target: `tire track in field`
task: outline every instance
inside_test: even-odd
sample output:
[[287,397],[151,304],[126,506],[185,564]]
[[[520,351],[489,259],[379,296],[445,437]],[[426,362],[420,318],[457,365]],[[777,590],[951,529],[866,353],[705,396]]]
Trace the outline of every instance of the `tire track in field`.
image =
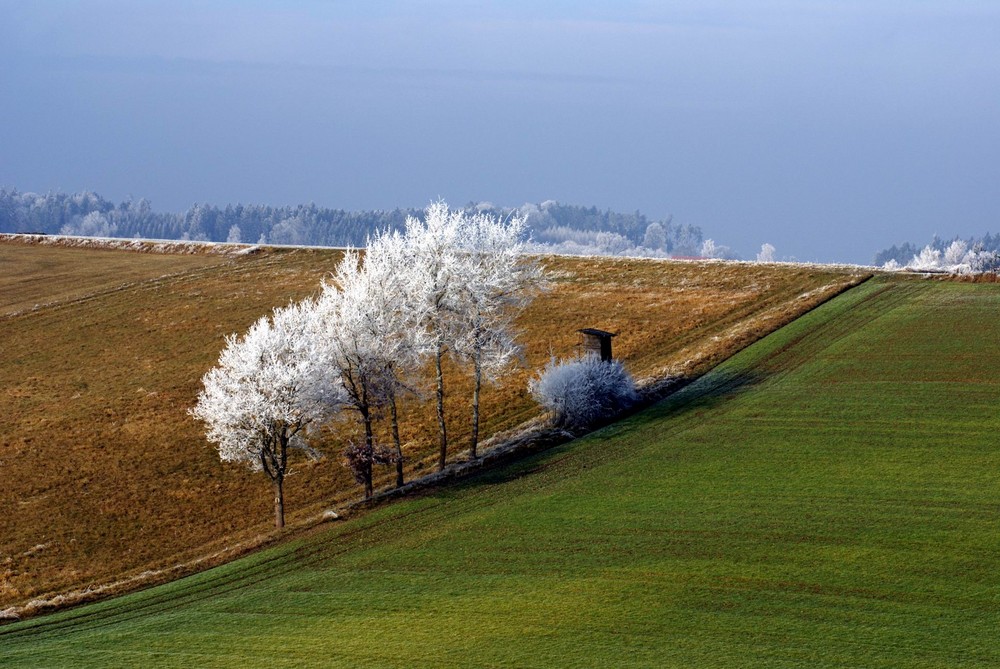
[[755,366],[769,375],[784,374],[797,368],[843,338],[854,334],[907,302],[925,290],[925,286],[914,282],[884,284],[842,314],[832,314],[823,321],[762,358]]
[[278,256],[269,256],[259,260],[255,258],[247,262],[238,262],[230,261],[199,268],[178,271],[151,278],[136,280],[98,289],[88,293],[39,305],[35,308],[0,314],[0,320],[10,320],[49,313],[90,303],[109,296],[158,288],[182,285],[186,282],[204,277],[214,277],[219,279],[239,277],[248,273],[278,267]]
[[[705,411],[718,410],[712,407],[740,392],[764,383],[773,383],[812,359],[821,352],[843,338],[851,335],[924,291],[926,287],[916,282],[886,283],[874,286],[867,281],[840,294],[835,299],[857,300],[845,309],[837,309],[833,300],[825,302],[751,346],[767,346],[768,337],[783,336],[785,328],[801,328],[787,342],[774,347],[759,359],[744,365],[721,364],[698,379],[647,410],[659,437],[678,434],[699,424]],[[818,322],[804,323],[802,319],[809,316],[816,317]],[[856,291],[873,291],[866,295],[858,296]],[[605,459],[615,459],[615,454],[608,454]],[[823,311],[830,304],[833,308]],[[638,429],[650,429],[644,425]]]

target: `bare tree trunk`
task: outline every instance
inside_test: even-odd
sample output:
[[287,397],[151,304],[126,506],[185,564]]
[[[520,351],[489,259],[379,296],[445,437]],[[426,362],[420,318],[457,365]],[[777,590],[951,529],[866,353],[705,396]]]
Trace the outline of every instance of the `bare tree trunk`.
[[474,363],[475,375],[474,382],[474,387],[472,407],[472,425],[470,451],[470,456],[473,460],[477,457],[480,411],[480,394],[482,373],[480,360],[477,354]]
[[392,435],[396,452],[396,488],[404,486],[404,479],[403,456],[400,439],[396,401],[395,394],[390,395],[390,410]]
[[436,351],[437,413],[439,427],[440,443],[439,461],[438,465],[439,471],[444,469],[446,464],[447,448],[447,437],[444,407],[444,390],[442,364],[443,352],[442,348],[439,344]]
[[362,412],[365,432],[365,445],[367,457],[365,462],[363,471],[365,492],[365,498],[368,499],[373,496],[373,470],[374,448],[374,438],[371,418],[367,410]]
[[280,476],[272,480],[272,485],[274,496],[275,527],[279,529],[283,528],[285,524],[284,514],[283,491],[283,477]]
[[262,462],[265,470],[271,478],[274,498],[275,525],[277,529],[283,528],[285,524],[284,514],[283,481],[287,465],[287,448],[289,439],[284,427],[277,438],[276,450],[272,451],[272,457],[270,461],[268,457],[262,455]]

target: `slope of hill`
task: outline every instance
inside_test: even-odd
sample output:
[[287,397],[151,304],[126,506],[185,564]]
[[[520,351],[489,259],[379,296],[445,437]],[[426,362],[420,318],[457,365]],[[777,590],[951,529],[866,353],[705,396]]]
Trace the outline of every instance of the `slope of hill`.
[[[0,432],[2,436],[0,506],[11,511],[0,516],[0,609],[73,590],[92,594],[93,587],[140,575],[122,588],[177,575],[163,570],[208,557],[218,562],[270,536],[269,490],[264,477],[221,463],[187,410],[194,403],[203,373],[215,363],[225,335],[245,328],[268,309],[313,292],[338,255],[328,250],[274,250],[223,259],[19,246],[10,254],[21,265],[46,265],[33,283],[5,282],[14,288],[0,293],[0,312],[26,301],[50,303],[35,310],[0,317]],[[523,317],[527,365],[485,392],[483,411],[486,435],[539,415],[525,390],[528,377],[553,355],[566,356],[575,350],[578,327],[595,327],[620,332],[615,349],[637,375],[694,374],[861,278],[847,272],[788,267],[555,258],[547,260],[553,286]],[[325,436],[324,461],[296,463],[285,490],[290,523],[301,523],[330,507],[358,497],[357,488],[340,463],[340,452],[352,429],[347,422]],[[410,476],[430,470],[434,445],[433,414],[422,402],[411,402],[402,416]],[[451,369],[448,412],[456,458],[467,441],[467,379]],[[140,268],[121,286],[124,265]],[[79,291],[67,290],[66,276]]]
[[73,248],[57,245],[29,244],[13,236],[0,237],[0,316],[53,304],[123,287],[133,282],[157,278],[166,274],[186,272],[219,264],[225,260],[224,255],[207,253],[167,254],[125,253],[112,249]]
[[1000,493],[996,369],[1000,348],[1000,289],[996,286],[878,278],[850,291],[742,352],[665,402],[588,437],[453,487],[397,503],[229,565],[134,595],[0,628],[0,664],[7,666],[380,666],[943,667],[1000,665],[995,633],[1000,620]]

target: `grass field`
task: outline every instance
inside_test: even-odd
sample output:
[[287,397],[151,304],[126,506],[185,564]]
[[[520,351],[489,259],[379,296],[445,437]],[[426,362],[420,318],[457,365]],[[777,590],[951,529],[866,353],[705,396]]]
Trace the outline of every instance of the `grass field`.
[[17,243],[10,238],[0,241],[0,315],[38,308],[125,287],[134,282],[158,278],[166,274],[184,272],[219,264],[225,260],[222,256],[206,254],[174,254],[130,253],[109,249],[68,248],[51,245]]
[[[272,250],[241,257],[155,254],[0,243],[0,476],[0,609],[75,590],[91,598],[90,588],[142,574],[144,579],[163,580],[177,573],[160,571],[206,557],[219,562],[268,536],[272,524],[267,479],[234,466],[223,466],[186,410],[194,404],[202,375],[216,362],[226,334],[242,330],[267,310],[314,292],[339,255],[333,250]],[[553,285],[522,318],[527,365],[484,393],[485,433],[512,427],[539,412],[526,393],[527,378],[551,355],[568,356],[577,344],[576,328],[591,326],[617,331],[616,352],[639,377],[664,371],[693,375],[861,277],[844,271],[784,267],[563,258],[546,260]],[[350,427],[343,424],[325,440],[326,460],[296,463],[285,487],[290,524],[300,523],[331,506],[358,498],[359,490],[339,462],[339,449]],[[403,431],[411,476],[429,470],[435,446],[433,413],[422,402],[410,402],[404,410]],[[460,458],[467,439],[467,380],[450,370],[448,411],[455,456]]]
[[997,286],[879,278],[854,289],[749,348],[663,403],[590,436],[461,484],[377,510],[229,565],[134,595],[0,628],[0,665],[23,667],[206,666],[733,667],[994,667],[1000,665],[1000,451],[997,447],[1000,349],[1000,291]]

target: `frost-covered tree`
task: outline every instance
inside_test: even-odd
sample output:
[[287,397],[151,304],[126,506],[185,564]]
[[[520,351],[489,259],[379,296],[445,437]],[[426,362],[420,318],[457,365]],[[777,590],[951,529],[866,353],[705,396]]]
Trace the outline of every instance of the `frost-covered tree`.
[[344,404],[356,412],[364,432],[363,443],[354,446],[355,455],[346,454],[349,462],[355,463],[355,476],[364,487],[366,499],[373,494],[372,466],[377,450],[373,426],[376,414],[385,403],[385,386],[388,382],[384,361],[379,350],[379,342],[369,337],[369,311],[364,301],[363,273],[357,267],[359,260],[356,253],[348,252],[338,266],[332,282],[325,284],[321,295],[316,302],[316,329],[314,333],[320,352],[319,358],[329,374],[337,378],[344,389]]
[[929,245],[923,248],[920,253],[914,256],[909,265],[912,269],[927,271],[941,269],[941,259],[942,255],[940,251]]
[[[427,347],[423,333],[418,326],[421,315],[419,308],[410,308],[401,280],[405,280],[406,251],[399,235],[384,234],[372,241],[363,261],[358,253],[351,251],[346,253],[315,303],[314,335],[319,359],[327,374],[332,374],[343,389],[342,403],[357,414],[364,432],[363,442],[351,446],[346,455],[368,498],[373,493],[372,464],[394,460],[397,464],[397,485],[403,485],[402,452],[398,429],[397,396],[409,388],[407,377],[413,373]],[[395,453],[393,458],[385,457],[375,438],[374,423],[387,409],[390,414]]]
[[760,251],[757,255],[757,262],[762,263],[770,263],[775,261],[775,247],[768,243],[763,243]]
[[622,254],[632,247],[628,239],[622,235],[612,232],[606,232],[602,231],[597,233],[596,238],[596,245],[602,254],[609,255],[617,255]]
[[106,214],[98,211],[93,211],[82,217],[75,217],[73,221],[63,226],[59,233],[64,235],[79,236],[109,237],[113,236],[117,230],[117,226],[110,222]]
[[523,254],[522,239],[526,219],[520,215],[504,219],[487,211],[472,213],[450,210],[445,202],[436,202],[426,209],[424,220],[409,218],[403,239],[408,259],[405,283],[406,301],[420,316],[421,326],[434,359],[437,415],[439,432],[439,470],[446,465],[448,441],[444,410],[445,389],[442,363],[445,355],[450,353],[458,362],[472,365],[473,380],[471,449],[474,458],[478,442],[480,393],[483,380],[492,380],[516,358],[519,350],[514,340],[513,319],[528,299],[540,275],[537,265]]
[[[967,242],[958,238],[947,245],[942,251],[933,244],[928,245],[912,258],[906,268],[917,271],[939,271],[960,274],[978,273],[996,271],[1000,264],[1000,252],[986,250],[982,243],[977,243],[970,249]],[[883,265],[883,269],[890,270],[897,269],[899,265],[893,265],[891,260]]]
[[229,243],[238,244],[242,242],[242,233],[240,228],[238,224],[233,224],[230,228],[227,237],[226,242]]
[[428,206],[423,220],[410,216],[406,222],[405,243],[410,255],[411,264],[405,280],[409,302],[421,315],[421,328],[425,331],[435,364],[436,405],[439,437],[439,469],[443,469],[446,463],[448,440],[444,409],[445,389],[443,371],[443,359],[460,335],[457,317],[461,276],[460,252],[461,238],[465,217],[462,211],[451,211],[446,203],[439,201]]
[[454,352],[459,361],[471,364],[473,377],[472,416],[470,444],[470,457],[477,457],[480,417],[480,397],[483,380],[492,382],[520,356],[521,349],[516,341],[515,318],[528,304],[541,282],[541,269],[537,261],[523,253],[524,218],[515,216],[504,220],[481,212],[462,221],[461,247],[462,253],[458,258],[460,279],[455,305],[458,335],[454,343]]
[[302,217],[297,215],[282,220],[271,229],[270,238],[272,244],[293,245],[301,245],[307,243],[309,235],[307,223]]
[[739,257],[727,246],[717,244],[711,239],[706,239],[702,244],[700,251],[700,255],[705,258],[720,259],[736,259]]
[[966,256],[968,252],[968,244],[964,240],[956,239],[944,250],[943,259],[945,265],[952,266],[960,265],[966,260]]
[[389,411],[391,432],[395,451],[396,487],[404,485],[404,460],[399,431],[397,401],[401,394],[413,394],[418,383],[417,375],[424,359],[432,350],[431,341],[422,326],[426,320],[424,310],[427,303],[413,299],[412,287],[407,281],[413,265],[412,254],[404,237],[396,232],[384,231],[369,239],[364,258],[364,270],[367,300],[373,309],[371,320],[373,336],[382,340],[382,354],[385,358],[387,382],[383,386]]
[[317,373],[317,357],[312,338],[308,336],[312,316],[309,304],[293,304],[275,310],[271,317],[263,316],[242,336],[229,336],[216,366],[203,377],[203,388],[190,414],[206,424],[208,439],[216,444],[220,457],[223,461],[244,463],[254,470],[264,472],[271,481],[274,498],[275,527],[284,527],[283,483],[288,470],[289,449],[298,449],[314,455],[305,438],[305,428],[326,419],[331,408],[338,405],[342,389],[329,382],[330,376]]
[[678,255],[696,255],[702,244],[702,232],[700,228],[690,225],[681,225],[676,227],[674,234],[675,239],[673,246],[674,253]]
[[642,246],[655,250],[664,250],[667,242],[666,231],[663,225],[658,222],[652,222],[647,227],[643,239]]
[[539,375],[529,382],[529,392],[551,415],[555,425],[574,430],[586,429],[611,418],[634,405],[638,397],[633,379],[619,360],[602,361],[601,357],[592,354],[566,361],[558,361],[553,358]]
[[1000,268],[1000,252],[993,250],[987,250],[982,243],[976,243],[968,253],[967,257],[971,272],[975,273],[992,272],[997,272]]

